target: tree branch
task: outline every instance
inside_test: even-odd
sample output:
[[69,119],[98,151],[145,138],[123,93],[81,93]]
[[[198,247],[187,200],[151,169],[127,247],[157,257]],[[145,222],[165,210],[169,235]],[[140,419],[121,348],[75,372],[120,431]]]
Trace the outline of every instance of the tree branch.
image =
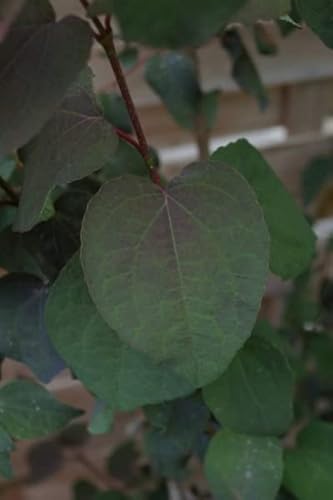
[[[153,182],[160,185],[161,181],[159,176],[155,169],[146,138],[133,100],[128,87],[125,76],[118,58],[115,46],[113,33],[109,17],[106,18],[106,28],[97,17],[92,17],[92,21],[98,32],[98,34],[94,36],[104,49],[114,73],[121,93],[124,100],[134,129],[138,140],[138,144],[142,155],[150,172],[150,175]],[[86,10],[89,8],[89,2],[86,0],[80,0],[81,3]]]

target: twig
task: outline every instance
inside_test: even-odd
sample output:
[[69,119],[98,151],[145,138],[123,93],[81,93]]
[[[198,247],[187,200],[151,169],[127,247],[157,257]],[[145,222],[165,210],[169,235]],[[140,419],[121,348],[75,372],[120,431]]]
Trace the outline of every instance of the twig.
[[0,186],[2,189],[8,196],[14,205],[17,206],[19,203],[19,198],[14,190],[3,178],[3,177],[0,176]]
[[[138,144],[142,155],[150,172],[150,175],[153,182],[159,185],[161,184],[160,178],[154,167],[153,161],[150,153],[148,144],[133,100],[128,87],[125,76],[118,58],[114,42],[111,24],[105,28],[101,22],[97,17],[92,17],[92,21],[98,32],[98,34],[94,36],[104,49],[114,73],[123,98],[126,104],[127,109],[134,129],[138,140]],[[89,2],[86,0],[79,0],[85,9],[89,9]]]
[[127,142],[137,149],[140,154],[141,154],[141,150],[140,146],[136,140],[128,134],[122,130],[118,128],[116,128],[116,132],[119,137]]

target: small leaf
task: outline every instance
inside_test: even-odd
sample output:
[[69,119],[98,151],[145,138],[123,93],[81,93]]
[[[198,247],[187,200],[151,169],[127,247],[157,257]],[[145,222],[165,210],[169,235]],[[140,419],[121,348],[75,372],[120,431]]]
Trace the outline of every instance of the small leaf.
[[21,231],[27,231],[38,221],[49,192],[56,186],[63,185],[85,177],[102,167],[117,147],[118,140],[111,126],[103,118],[94,100],[91,85],[91,75],[85,73],[69,92],[60,107],[38,136],[27,145],[22,151],[25,175],[24,182],[15,229]]
[[259,74],[250,54],[242,40],[240,35],[237,30],[233,28],[225,31],[221,37],[221,43],[228,53],[232,62],[232,77],[241,89],[246,93],[255,97],[261,110],[265,110],[269,103],[265,87],[264,87]]
[[238,353],[224,374],[210,385],[204,388],[204,396],[206,403],[216,418],[224,425],[236,432],[255,435],[280,435],[287,430],[292,418],[293,382],[293,376],[287,360],[284,355],[267,340],[262,337],[252,336]]
[[117,150],[108,160],[99,173],[99,177],[103,182],[110,179],[118,177],[125,174],[129,174],[143,176],[147,177],[149,175],[149,171],[143,158],[136,148],[124,140],[120,139]]
[[200,387],[217,378],[227,367],[236,353],[250,335],[258,310],[267,276],[269,243],[267,231],[261,210],[250,187],[236,171],[216,162],[202,162],[188,167],[163,190],[144,177],[126,176],[112,180],[104,185],[90,203],[83,222],[81,259],[89,291],[100,313],[121,338],[136,349],[146,353],[156,362],[164,361],[193,386]]
[[9,383],[0,388],[0,424],[14,439],[29,439],[40,438],[54,432],[58,431],[67,424],[74,418],[80,415],[79,411],[64,405],[60,403],[55,399],[41,386],[26,380],[18,380]]
[[145,448],[152,463],[153,467],[160,476],[175,478],[182,476],[184,467],[188,459],[193,452],[196,445],[207,425],[209,417],[209,412],[207,408],[203,403],[200,397],[194,395],[185,399],[181,399],[168,403],[156,406],[146,408],[145,412],[152,427],[145,435]]
[[114,410],[110,408],[107,404],[100,400],[97,400],[95,406],[94,411],[89,424],[89,432],[94,435],[98,435],[103,434],[109,432],[112,426],[114,418]]
[[44,310],[47,294],[47,290],[39,279],[27,274],[8,274],[0,280],[0,352],[3,356],[12,358],[27,364],[42,381],[47,383],[64,368],[64,364],[51,344],[46,331],[44,319]]
[[145,71],[145,78],[154,91],[159,96],[170,113],[180,126],[191,129],[195,128],[195,121],[200,108],[201,98],[201,93],[194,63],[190,58],[184,54],[175,52],[167,52],[169,53],[156,54],[147,61]]
[[294,200],[284,187],[274,172],[259,152],[245,140],[241,140],[219,149],[213,155],[211,159],[224,162],[235,168],[244,176],[256,193],[259,202],[262,207],[271,238],[271,250],[270,267],[273,272],[285,279],[296,277],[310,264],[315,251],[315,235]]
[[285,462],[284,483],[287,489],[293,493],[300,500],[313,500],[315,491],[315,498],[318,500],[330,500],[333,496],[333,479],[332,475],[333,459],[333,424],[325,422],[314,421],[298,436],[296,449],[287,450],[285,454]]
[[[23,9],[5,40],[0,46],[0,66],[2,70],[0,78],[0,155],[9,153],[29,141],[41,128],[58,106],[69,87],[87,62],[92,42],[92,35],[88,24],[75,16],[67,17],[56,23],[54,21],[54,14],[48,1],[33,0],[26,3]],[[43,164],[43,170],[47,165]]]
[[128,133],[132,133],[133,127],[127,109],[124,99],[117,93],[113,92],[108,94],[104,93],[99,94],[98,99],[102,109],[104,115],[107,120],[116,127]]
[[196,46],[203,44],[218,32],[220,28],[226,25],[241,6],[245,4],[245,0],[208,0],[204,2],[200,0],[161,0],[157,2],[152,0],[104,0],[94,0],[89,9],[89,15],[114,14],[118,19],[125,40],[137,42],[155,47],[179,48],[191,45]]
[[235,434],[228,430],[222,430],[212,438],[205,460],[205,473],[213,494],[217,500],[274,500],[278,492],[282,478],[282,451],[277,440],[269,437],[257,437]]
[[302,173],[303,202],[306,206],[312,203],[320,194],[323,189],[333,181],[333,156],[321,156],[312,160],[306,167]]
[[4,430],[0,428],[0,477],[7,479],[12,479],[13,473],[11,463],[10,453],[14,449],[14,445],[10,437]]
[[333,5],[331,0],[296,0],[296,6],[301,16],[307,24],[329,48],[333,49],[333,34],[332,27]]
[[84,280],[78,256],[75,256],[64,269],[51,289],[46,312],[46,318],[49,334],[57,349],[86,387],[115,410],[130,410],[142,405],[155,403],[174,398],[190,393],[194,388],[171,371],[167,363],[156,365],[145,355],[133,350],[121,342],[116,334],[102,319],[91,300]]

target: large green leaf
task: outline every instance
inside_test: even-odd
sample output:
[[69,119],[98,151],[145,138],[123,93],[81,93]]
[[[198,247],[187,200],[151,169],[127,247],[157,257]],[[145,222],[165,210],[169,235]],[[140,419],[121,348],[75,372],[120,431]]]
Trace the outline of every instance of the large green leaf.
[[118,337],[103,320],[89,296],[78,257],[76,255],[64,269],[51,289],[46,310],[46,318],[49,335],[60,353],[77,375],[90,390],[107,403],[111,408],[125,410],[134,409],[142,405],[150,404],[182,396],[191,392],[192,388],[190,384],[172,372],[167,363],[155,364],[145,355],[130,348],[121,342]]
[[21,231],[27,231],[38,221],[49,193],[57,185],[63,185],[82,178],[103,167],[109,157],[115,150],[118,144],[118,140],[113,128],[103,117],[95,102],[91,85],[91,75],[85,73],[78,82],[72,88],[57,111],[38,136],[29,143],[22,151],[25,172],[23,189],[15,229]]
[[240,34],[236,28],[232,28],[225,31],[220,37],[223,47],[227,50],[232,62],[232,77],[240,88],[246,93],[255,97],[261,110],[265,109],[269,103],[267,93],[257,69],[249,51],[244,43]]
[[80,412],[60,403],[49,394],[48,391],[41,386],[26,380],[18,380],[9,383],[0,388],[0,425],[13,437],[17,439],[30,439],[42,437],[59,430],[65,426],[69,421],[78,416]]
[[296,449],[286,451],[285,458],[285,462],[284,485],[300,500],[331,500],[333,497],[333,478],[332,474],[333,462],[333,427],[332,423],[314,421],[298,436]]
[[333,48],[333,32],[332,27],[333,5],[332,0],[296,0],[297,8],[301,16],[307,24],[319,37],[329,48]]
[[147,61],[145,71],[145,78],[152,88],[160,97],[170,113],[179,124],[185,128],[193,129],[196,125],[195,121],[198,114],[201,101],[201,92],[194,64],[190,57],[185,54],[178,52],[170,52],[168,53],[156,54]]
[[224,425],[236,432],[258,435],[279,435],[287,430],[292,418],[293,376],[287,360],[284,355],[267,340],[254,334],[247,342],[234,359],[224,374],[216,381],[204,388],[204,397],[207,404],[217,419]]
[[11,463],[10,454],[14,447],[12,440],[8,434],[4,430],[0,428],[0,476],[9,479],[13,476]]
[[224,162],[235,168],[244,176],[256,193],[259,202],[262,207],[271,238],[271,250],[270,267],[273,272],[285,279],[293,278],[300,274],[310,263],[315,251],[315,237],[311,228],[298,207],[295,201],[286,190],[274,172],[259,152],[245,140],[241,140],[226,147],[219,148],[213,155],[211,159]]
[[261,210],[250,187],[236,171],[218,162],[201,162],[188,167],[163,190],[143,177],[125,176],[106,183],[90,203],[82,225],[82,261],[88,288],[101,314],[120,337],[137,349],[146,353],[157,362],[168,361],[175,371],[197,387],[210,383],[225,370],[235,354],[250,335],[262,297],[267,276],[269,241],[266,227]]
[[145,412],[151,425],[151,429],[145,434],[145,447],[154,468],[160,475],[167,477],[181,477],[188,458],[191,456],[207,425],[209,418],[209,412],[199,396],[193,395],[190,397],[151,407],[146,407]]
[[273,19],[278,18],[289,13],[291,6],[291,0],[247,0],[246,4],[234,17],[235,22],[242,22],[246,24],[253,23],[258,20]]
[[[63,98],[67,90],[87,62],[92,42],[91,30],[86,22],[74,16],[67,17],[55,24],[54,19],[54,13],[48,1],[30,0],[25,6],[4,42],[0,46],[0,65],[1,69],[0,78],[0,155],[8,153],[29,141],[40,129],[57,107]],[[43,164],[42,172],[47,165]]]
[[221,27],[226,25],[241,6],[245,4],[245,0],[208,0],[204,2],[199,0],[160,0],[95,0],[90,9],[91,15],[107,13],[116,15],[125,38],[130,41],[135,41],[155,47],[164,47],[177,48],[192,45],[200,45],[216,34]]
[[279,489],[282,478],[282,450],[277,440],[267,437],[255,437],[232,433],[228,430],[221,430],[211,441],[205,460],[205,473],[213,494],[217,500],[274,500]]
[[48,382],[64,368],[64,364],[51,344],[46,331],[44,317],[44,310],[47,294],[47,290],[39,279],[27,274],[10,274],[0,279],[0,352],[2,356],[12,358],[27,364],[43,382]]

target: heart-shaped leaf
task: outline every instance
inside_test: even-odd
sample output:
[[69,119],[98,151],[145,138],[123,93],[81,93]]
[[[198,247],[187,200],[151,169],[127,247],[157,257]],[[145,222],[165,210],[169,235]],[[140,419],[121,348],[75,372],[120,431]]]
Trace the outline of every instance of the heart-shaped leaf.
[[0,155],[6,154],[28,142],[41,128],[58,106],[68,89],[87,62],[92,42],[92,35],[89,26],[85,21],[73,16],[67,17],[58,22],[54,23],[54,14],[49,3],[38,0],[33,0],[26,3],[25,7],[19,16],[5,40],[0,46],[0,110]]
[[262,207],[271,238],[271,250],[270,267],[273,272],[285,279],[294,278],[307,268],[315,252],[315,236],[312,230],[295,201],[285,188],[274,172],[259,152],[245,140],[241,140],[219,149],[213,154],[212,159],[225,162],[239,171],[247,180],[255,191],[259,202]]
[[73,86],[60,107],[38,136],[29,143],[22,151],[22,159],[24,163],[24,182],[15,229],[19,231],[27,231],[38,222],[49,193],[56,185],[63,185],[82,178],[103,167],[109,157],[115,150],[118,144],[118,140],[113,128],[103,117],[96,104],[94,99],[90,72],[85,72],[78,83]]
[[93,299],[102,315],[120,337],[135,348],[147,353],[156,362],[166,361],[182,376],[197,388],[217,378],[227,367],[235,354],[250,335],[262,297],[268,271],[269,241],[263,215],[253,192],[245,180],[233,169],[216,162],[204,162],[190,166],[164,189],[143,178],[127,176],[113,180],[103,186],[90,203],[82,225],[82,261],[86,280]]
[[217,500],[275,500],[282,478],[283,465],[282,460],[282,451],[277,439],[266,437],[256,437],[233,433],[225,429],[216,434],[211,441],[205,460],[205,473],[213,494]]
[[190,384],[172,372],[167,363],[156,365],[145,355],[132,349],[120,341],[118,337],[105,322],[99,314],[89,295],[84,279],[78,256],[74,256],[64,269],[51,289],[46,310],[46,319],[49,334],[54,344],[69,365],[88,388],[115,410],[125,410],[134,409],[140,406],[175,398],[192,392],[193,388]]

